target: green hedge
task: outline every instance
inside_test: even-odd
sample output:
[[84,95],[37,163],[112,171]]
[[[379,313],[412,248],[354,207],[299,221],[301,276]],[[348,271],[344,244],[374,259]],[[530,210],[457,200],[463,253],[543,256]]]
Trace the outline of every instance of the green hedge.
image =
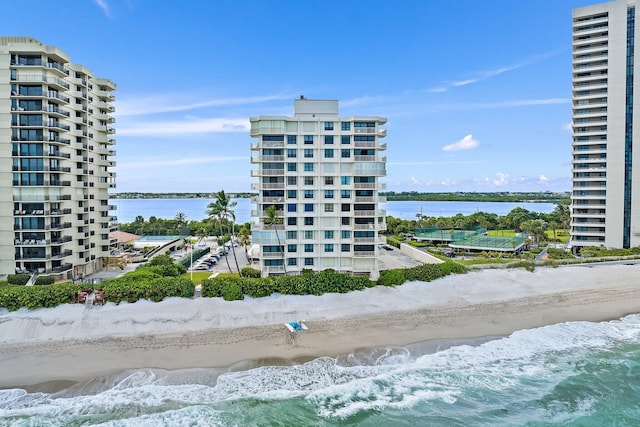
[[410,240],[409,239],[408,244],[414,247],[424,247],[428,246],[427,243],[415,241],[414,240]]
[[260,278],[261,276],[261,271],[250,267],[245,267],[240,270],[240,274],[242,277],[251,278]]
[[37,285],[50,285],[54,284],[55,280],[54,277],[50,276],[38,276],[34,284]]
[[7,282],[12,285],[22,286],[26,284],[30,278],[30,274],[9,274],[7,277]]
[[129,278],[126,275],[119,278],[107,280],[101,283],[101,287],[105,293],[105,300],[111,302],[118,303],[125,301],[132,303],[142,299],[148,299],[155,302],[159,302],[168,297],[181,297],[190,298],[194,296],[195,291],[195,287],[192,281],[187,279],[168,277],[143,277]]
[[397,248],[400,248],[401,241],[398,240],[392,237],[387,236],[386,239],[386,243]]
[[220,274],[214,278],[202,280],[202,297],[224,297],[225,286],[237,285],[241,290],[243,295],[247,295],[254,298],[266,297],[274,293],[289,295],[321,295],[325,293],[344,293],[373,286],[376,282],[371,282],[367,277],[355,276],[336,272],[331,269],[316,273],[308,273],[297,276],[273,276],[265,278],[244,278],[234,274]]
[[81,284],[73,284],[68,282],[59,284],[39,286],[36,287],[12,286],[0,288],[0,307],[6,308],[11,312],[23,307],[30,309],[48,307],[54,307],[62,304],[75,302],[77,299],[77,293],[85,286]]
[[522,261],[514,262],[507,265],[506,267],[509,268],[524,268],[532,273],[535,269],[535,262],[533,261],[528,261],[524,260]]

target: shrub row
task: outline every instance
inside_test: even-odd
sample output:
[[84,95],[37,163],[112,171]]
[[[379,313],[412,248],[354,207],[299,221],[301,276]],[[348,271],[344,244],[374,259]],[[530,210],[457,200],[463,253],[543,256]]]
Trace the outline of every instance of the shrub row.
[[149,299],[155,302],[161,301],[167,297],[181,297],[190,298],[194,296],[195,288],[191,280],[171,277],[160,277],[156,276],[150,277],[133,277],[126,275],[119,278],[107,280],[101,283],[101,287],[105,293],[105,300],[108,301],[118,303],[125,301],[132,303],[142,299]]
[[321,295],[325,293],[344,293],[355,290],[359,290],[376,285],[366,277],[354,276],[329,270],[316,273],[304,273],[298,276],[273,276],[265,278],[248,278],[240,277],[234,274],[221,274],[211,279],[205,279],[202,283],[202,297],[222,297],[226,300],[242,299],[246,295],[256,298],[265,297],[275,293],[294,295]]
[[382,271],[377,284],[383,286],[397,286],[402,284],[406,281],[418,281],[429,282],[434,280],[452,274],[450,273],[462,274],[468,272],[465,266],[450,260],[439,264],[425,264],[409,268]]
[[387,236],[386,239],[386,243],[397,248],[400,248],[401,241],[389,236]]
[[409,240],[408,243],[410,245],[414,247],[424,247],[428,246],[427,243],[423,242],[421,242],[413,240]]
[[235,274],[221,274],[214,278],[206,279],[202,282],[202,297],[222,297],[227,301],[244,299],[244,294],[254,298],[266,297],[274,293],[297,295],[321,295],[325,293],[344,293],[356,290],[361,290],[375,285],[388,286],[397,286],[407,281],[422,281],[426,282],[455,273],[463,273],[467,271],[465,267],[452,261],[447,261],[440,264],[427,264],[405,269],[399,269],[382,271],[379,280],[375,282],[370,281],[367,277],[355,276],[328,270],[316,273],[306,272],[298,276],[275,276],[264,278],[253,278],[241,277]]
[[76,301],[78,291],[82,289],[84,285],[67,283],[33,287],[15,286],[0,288],[0,307],[6,308],[10,311],[14,311],[22,307],[33,309],[47,307],[54,307],[61,304],[71,303]]

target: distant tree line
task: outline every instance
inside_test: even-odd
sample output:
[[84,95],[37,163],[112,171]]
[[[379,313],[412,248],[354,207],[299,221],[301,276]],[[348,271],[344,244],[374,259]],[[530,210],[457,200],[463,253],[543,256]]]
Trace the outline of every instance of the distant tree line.
[[381,192],[380,194],[386,197],[388,201],[461,201],[484,202],[546,202],[553,203],[568,202],[570,199],[570,194],[565,192],[554,193],[550,192],[490,192],[485,193],[477,192],[432,193],[424,193],[412,191],[410,192],[392,192]]
[[569,203],[558,203],[553,211],[549,213],[540,213],[530,211],[521,207],[514,208],[507,215],[501,216],[494,213],[478,212],[468,215],[458,214],[451,217],[439,217],[422,215],[418,213],[415,220],[406,220],[387,216],[387,234],[394,235],[402,233],[413,233],[417,228],[430,227],[437,227],[443,229],[472,229],[480,227],[490,230],[505,230],[526,231],[536,239],[543,239],[546,230],[569,230],[570,214]]

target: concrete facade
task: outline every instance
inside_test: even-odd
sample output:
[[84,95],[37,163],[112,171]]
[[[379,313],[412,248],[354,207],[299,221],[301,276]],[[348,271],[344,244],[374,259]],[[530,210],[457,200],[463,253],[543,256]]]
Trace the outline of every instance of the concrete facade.
[[640,246],[640,149],[633,150],[633,141],[639,141],[637,118],[640,111],[636,106],[638,97],[634,97],[634,88],[639,86],[638,75],[634,73],[634,63],[635,39],[638,34],[637,20],[638,0],[616,0],[573,10],[573,93],[572,192],[571,215],[571,245],[575,248],[601,245],[613,248]]
[[68,55],[57,47],[45,45],[30,37],[0,37],[0,278],[17,272],[53,275],[57,278],[78,278],[102,269],[116,241],[110,239],[109,232],[116,229],[115,217],[109,212],[116,208],[109,205],[108,189],[115,188],[114,160],[115,150],[113,107],[115,84],[109,80],[96,77],[84,66],[71,63]]
[[[377,193],[385,186],[378,180],[386,175],[386,158],[380,155],[387,147],[379,140],[386,135],[386,130],[380,127],[386,123],[386,118],[374,116],[339,117],[338,100],[310,100],[302,98],[294,101],[294,117],[278,116],[261,116],[251,118],[251,136],[258,139],[251,147],[251,162],[259,167],[250,174],[259,180],[251,188],[259,191],[259,196],[252,200],[256,207],[252,212],[252,243],[260,245],[259,258],[263,275],[297,274],[304,269],[319,271],[326,269],[377,277],[379,268],[377,258],[379,249],[377,243],[378,232],[386,229],[386,213],[378,206],[385,199]],[[265,212],[274,205],[278,219],[275,223],[265,223]]]

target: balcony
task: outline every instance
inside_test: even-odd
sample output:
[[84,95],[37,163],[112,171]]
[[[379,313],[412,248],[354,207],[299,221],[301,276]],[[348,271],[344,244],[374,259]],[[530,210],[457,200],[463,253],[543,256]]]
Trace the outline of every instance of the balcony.
[[357,217],[372,217],[376,216],[376,211],[374,210],[355,210],[354,212],[354,216]]
[[354,251],[353,254],[354,257],[369,257],[373,258],[376,257],[377,254],[375,250],[373,251]]
[[58,72],[62,75],[69,76],[69,70],[65,68],[61,65],[57,63],[53,62],[48,62],[46,65],[47,68],[54,70]]

